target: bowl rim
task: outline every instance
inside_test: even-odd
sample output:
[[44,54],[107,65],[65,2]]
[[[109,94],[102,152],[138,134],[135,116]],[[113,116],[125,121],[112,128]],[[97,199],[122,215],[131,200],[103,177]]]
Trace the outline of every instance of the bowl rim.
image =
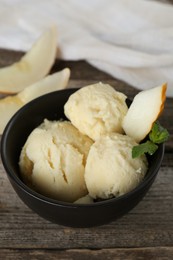
[[159,145],[160,149],[160,158],[159,162],[153,172],[147,178],[144,178],[140,184],[132,190],[118,197],[115,197],[92,203],[88,204],[80,203],[74,203],[66,202],[50,198],[46,196],[41,194],[27,186],[15,173],[9,166],[6,157],[6,143],[11,127],[15,122],[16,118],[22,113],[24,113],[27,108],[40,101],[49,98],[53,95],[57,95],[61,92],[62,93],[67,93],[71,92],[73,93],[79,89],[80,88],[71,88],[67,89],[59,90],[53,92],[42,95],[27,103],[14,114],[9,121],[6,126],[1,137],[1,147],[0,145],[1,153],[1,157],[4,168],[8,177],[14,181],[20,189],[21,189],[28,195],[33,197],[38,200],[48,204],[53,204],[51,205],[72,208],[82,208],[99,207],[103,205],[113,204],[117,201],[124,200],[132,196],[137,192],[143,188],[146,184],[150,182],[152,178],[154,178],[157,174],[161,165],[163,159],[165,147],[165,144],[163,143]]

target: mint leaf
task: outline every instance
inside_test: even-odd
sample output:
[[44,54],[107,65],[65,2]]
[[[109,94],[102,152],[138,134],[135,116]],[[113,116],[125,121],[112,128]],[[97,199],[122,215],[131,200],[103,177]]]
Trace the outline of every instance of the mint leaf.
[[149,141],[146,141],[146,142],[133,147],[132,150],[132,158],[136,158],[146,153],[150,154],[148,155],[153,155],[158,148],[158,146],[151,141],[147,140]]
[[150,133],[149,134],[149,140],[144,143],[142,143],[133,147],[132,150],[132,158],[136,158],[146,153],[150,154],[148,155],[153,155],[158,148],[158,144],[162,143],[168,140],[169,136],[169,135],[168,131],[159,124],[159,122],[155,122],[153,125],[153,126]]
[[164,142],[169,138],[169,134],[167,130],[160,125],[159,122],[155,122],[153,126],[149,135],[149,139],[154,143],[159,144]]

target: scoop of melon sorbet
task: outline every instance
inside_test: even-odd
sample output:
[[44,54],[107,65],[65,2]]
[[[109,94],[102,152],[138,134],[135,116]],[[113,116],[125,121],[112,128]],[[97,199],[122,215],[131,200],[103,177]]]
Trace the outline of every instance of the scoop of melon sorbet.
[[38,192],[53,199],[69,202],[73,202],[84,196],[88,193],[86,187],[84,177],[84,171],[87,157],[90,147],[93,143],[91,139],[79,132],[70,122],[66,121],[62,122],[58,121],[57,122],[45,120],[45,122],[31,132],[21,152],[19,163],[21,175],[25,183]]

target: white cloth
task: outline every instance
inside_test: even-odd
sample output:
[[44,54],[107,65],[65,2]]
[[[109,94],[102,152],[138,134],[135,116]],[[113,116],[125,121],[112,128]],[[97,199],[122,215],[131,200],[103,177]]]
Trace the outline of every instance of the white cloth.
[[29,49],[34,41],[42,32],[52,24],[56,24],[58,29],[58,42],[60,50],[60,58],[64,59],[73,60],[84,59],[96,67],[110,74],[116,78],[120,79],[134,86],[139,89],[145,89],[159,85],[165,82],[168,82],[168,96],[173,97],[173,6],[168,4],[144,0],[64,0],[0,0],[0,47],[25,51]]

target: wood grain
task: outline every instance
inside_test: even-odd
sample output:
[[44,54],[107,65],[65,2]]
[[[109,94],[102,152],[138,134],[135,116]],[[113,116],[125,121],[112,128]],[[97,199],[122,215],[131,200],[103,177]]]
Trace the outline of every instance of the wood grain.
[[63,250],[9,250],[6,249],[1,251],[1,255],[2,259],[15,260],[13,259],[21,260],[25,259],[26,260],[41,260],[45,259],[54,260],[60,259],[67,260],[89,260],[87,259],[94,260],[98,259],[111,260],[115,259],[124,260],[131,260],[135,259],[146,260],[144,259],[157,260],[172,259],[173,249],[168,247],[164,247],[160,248],[156,248],[156,250],[152,248],[138,248],[132,249],[128,248],[124,249],[105,249],[95,250],[85,249],[81,250],[77,249]]
[[[31,211],[18,197],[11,186],[0,160],[0,259],[72,259],[106,259],[173,259],[173,112],[173,99],[168,98],[166,102],[165,109],[160,121],[170,131],[170,138],[166,145],[165,154],[162,166],[156,179],[150,190],[141,202],[128,214],[120,219],[103,226],[92,228],[69,228],[53,224],[43,219]],[[79,87],[92,83],[100,81],[110,84],[118,90],[124,92],[131,100],[138,91],[138,90],[121,81],[114,79],[109,75],[94,68],[84,61],[72,62],[74,61],[59,61],[57,60],[51,72],[57,71],[65,67],[70,67],[72,73],[68,88]],[[6,50],[0,50],[0,67],[8,65],[16,61],[21,57],[23,53]]]

